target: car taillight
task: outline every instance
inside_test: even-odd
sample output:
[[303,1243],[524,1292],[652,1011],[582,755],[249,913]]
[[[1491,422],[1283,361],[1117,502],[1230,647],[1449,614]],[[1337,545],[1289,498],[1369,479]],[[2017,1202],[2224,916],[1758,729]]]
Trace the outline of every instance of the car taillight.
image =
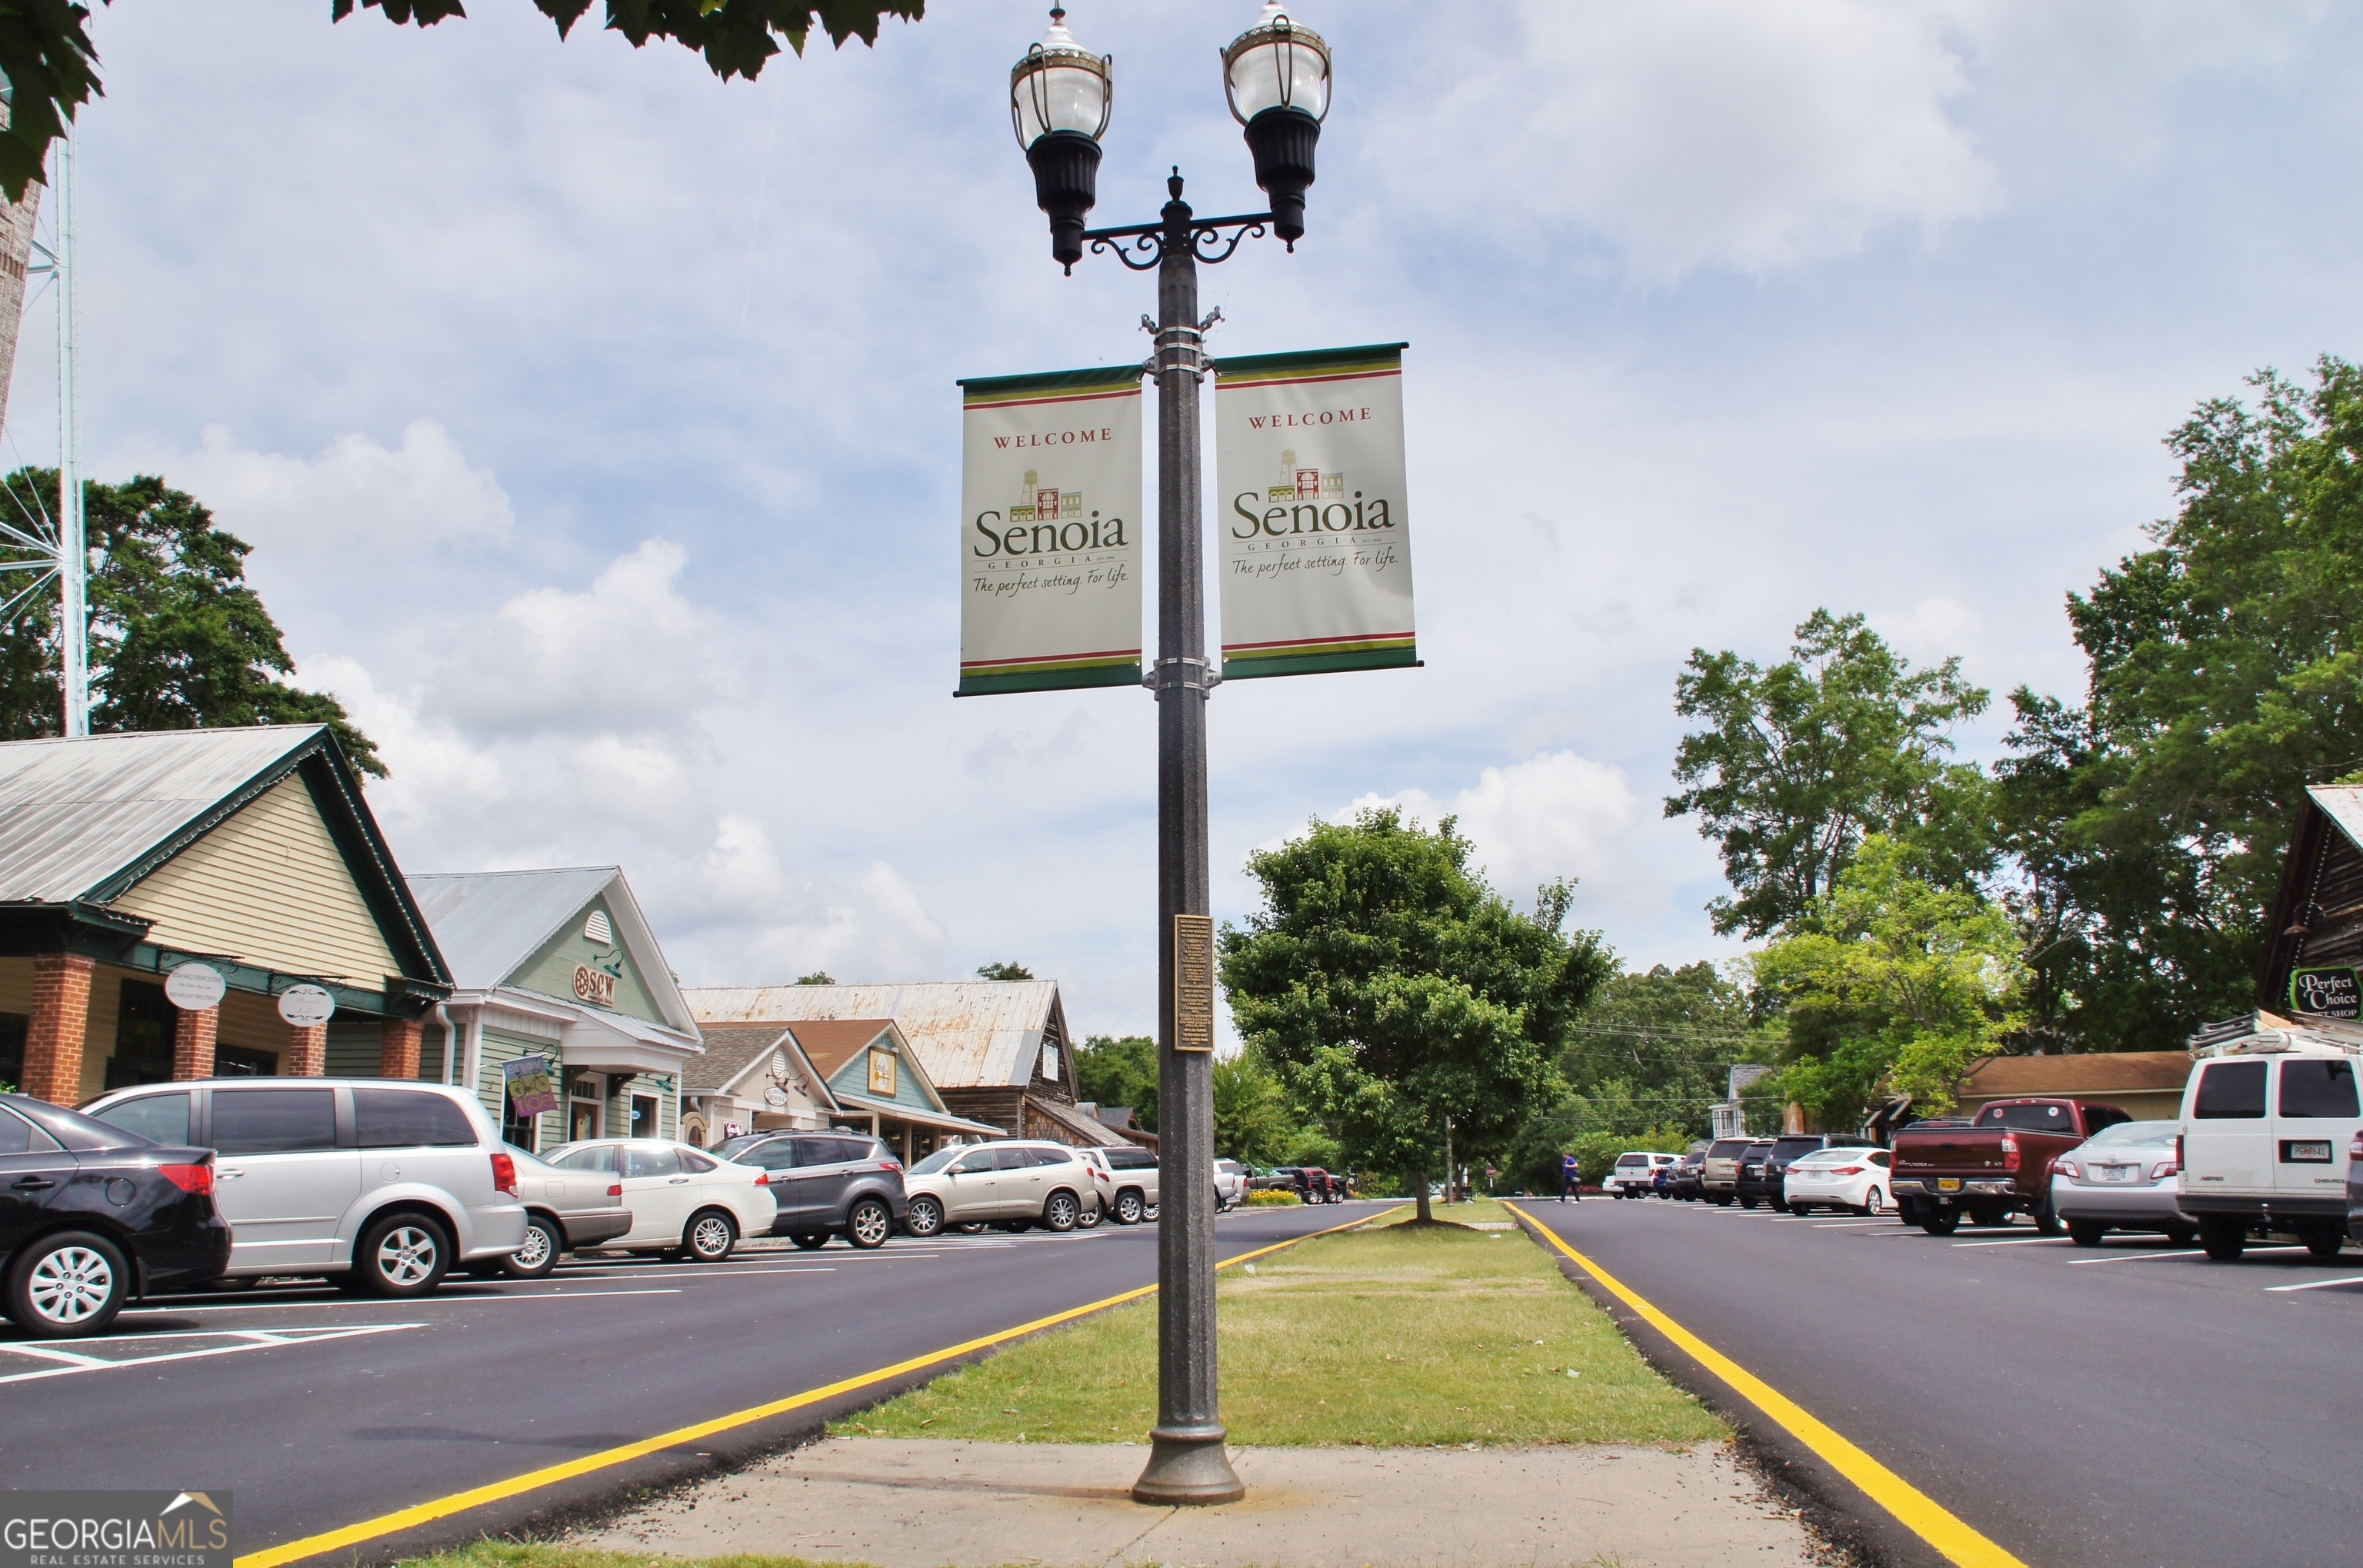
[[1829,1174],[1838,1176],[1849,1176],[1860,1174],[1865,1167],[1858,1165],[1834,1168]]
[[2014,1137],[2004,1134],[2000,1145],[2003,1157],[2003,1169],[2014,1172],[2020,1168],[2021,1157],[2019,1147]]
[[619,1183],[611,1186],[607,1190],[607,1196],[616,1198],[622,1198],[624,1190]]
[[494,1152],[491,1157],[494,1185],[497,1190],[516,1197],[519,1190],[516,1168],[514,1159],[505,1152]]
[[2150,1174],[2150,1179],[2157,1180],[2177,1176],[2180,1168],[2178,1161],[2174,1160],[2159,1161],[2153,1167]]
[[899,1163],[890,1159],[881,1162],[878,1168],[882,1171],[891,1172],[899,1172],[903,1167]]
[[2179,1170],[2184,1162],[2183,1136],[2178,1132],[2175,1142],[2175,1154],[2174,1160]]
[[2081,1180],[2080,1169],[2077,1164],[2064,1157],[2054,1161],[2053,1167],[2055,1173],[2067,1176],[2070,1179]]
[[2348,1154],[2351,1159],[2363,1159],[2363,1132],[2358,1132],[2348,1146]]
[[209,1196],[215,1191],[213,1167],[206,1164],[166,1165],[158,1167],[161,1174],[184,1192],[195,1195]]

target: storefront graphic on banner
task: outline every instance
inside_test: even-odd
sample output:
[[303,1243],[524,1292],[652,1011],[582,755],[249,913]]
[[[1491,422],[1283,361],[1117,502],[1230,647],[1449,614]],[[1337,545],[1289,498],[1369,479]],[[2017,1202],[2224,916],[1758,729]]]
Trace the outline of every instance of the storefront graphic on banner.
[[1216,365],[1217,513],[1223,539],[1220,582],[1224,679],[1416,665],[1401,384],[1403,343],[1219,359]]
[[1137,683],[1141,677],[1140,518],[1142,464],[1140,370],[1124,367],[963,381],[962,605],[959,696]]

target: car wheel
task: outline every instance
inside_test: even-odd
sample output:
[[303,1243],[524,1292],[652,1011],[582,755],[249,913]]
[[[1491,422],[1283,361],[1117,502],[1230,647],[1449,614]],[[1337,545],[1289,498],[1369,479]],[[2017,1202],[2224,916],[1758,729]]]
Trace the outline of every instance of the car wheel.
[[1926,1233],[1936,1236],[1950,1235],[1956,1232],[1961,1221],[1962,1214],[1958,1209],[1931,1208],[1924,1210],[1920,1221],[1921,1227]]
[[7,1277],[5,1302],[7,1315],[29,1335],[39,1338],[56,1338],[100,1332],[115,1320],[128,1297],[131,1272],[117,1246],[101,1235],[82,1231],[64,1231],[44,1236],[23,1250]]
[[1011,1234],[1021,1234],[1030,1230],[1035,1222],[1029,1219],[1015,1219],[998,1222],[998,1228]]
[[423,1214],[399,1213],[381,1218],[364,1231],[357,1246],[354,1268],[361,1290],[370,1295],[389,1297],[409,1297],[428,1295],[438,1287],[451,1262],[451,1245],[441,1226]]
[[2032,1213],[2038,1234],[2048,1237],[2056,1237],[2066,1233],[2067,1228],[2047,1198]]
[[807,1251],[817,1250],[825,1247],[829,1238],[826,1232],[795,1232],[790,1238],[797,1248]]
[[849,1243],[858,1250],[871,1250],[882,1246],[892,1233],[893,1224],[890,1209],[885,1202],[873,1197],[858,1199],[849,1211],[846,1232]]
[[2323,1262],[2333,1261],[2340,1255],[2346,1239],[2342,1230],[2322,1229],[2307,1233],[2303,1239],[2313,1259]]
[[682,1252],[685,1258],[703,1263],[717,1263],[727,1259],[733,1252],[738,1238],[737,1228],[729,1217],[719,1209],[706,1209],[693,1215],[683,1233]]
[[543,1216],[529,1216],[524,1243],[517,1252],[501,1263],[499,1270],[511,1277],[521,1279],[541,1278],[551,1273],[563,1248],[563,1235],[557,1222]]
[[1055,1232],[1065,1232],[1074,1229],[1080,1211],[1080,1205],[1072,1193],[1059,1191],[1052,1194],[1046,1201],[1041,1221],[1046,1229]]
[[2199,1235],[2207,1256],[2213,1261],[2229,1262],[2241,1260],[2246,1245],[2246,1228],[2238,1220],[2211,1217],[2202,1221]]
[[2187,1246],[2196,1239],[2198,1233],[2195,1230],[2186,1227],[2176,1227],[2168,1229],[2166,1235],[2169,1241],[2177,1246]]
[[1140,1192],[1128,1188],[1116,1196],[1114,1217],[1118,1224],[1129,1226],[1139,1223],[1143,1218],[1144,1205]]
[[1082,1213],[1078,1220],[1078,1228],[1088,1231],[1094,1229],[1100,1224],[1104,1217],[1104,1210],[1100,1209],[1090,1209]]
[[984,1221],[969,1221],[957,1223],[952,1228],[963,1234],[971,1235],[979,1235],[984,1233],[989,1227]]
[[1865,1217],[1877,1218],[1883,1214],[1885,1206],[1884,1196],[1878,1187],[1872,1187],[1867,1190],[1864,1202],[1857,1211]]
[[[1152,1203],[1148,1203],[1143,1206],[1142,1215],[1145,1221],[1153,1222],[1158,1220],[1159,1214],[1159,1205]],[[1326,1201],[1337,1201],[1333,1198]]]
[[2100,1221],[2080,1220],[2068,1221],[2068,1231],[2074,1244],[2080,1247],[2095,1248],[2102,1244],[2107,1227]]
[[1752,1211],[1758,1208],[1759,1200],[1752,1197],[1747,1197],[1739,1199],[1740,1206],[1745,1209]]
[[912,1237],[924,1240],[937,1236],[944,1227],[944,1214],[940,1202],[932,1196],[923,1195],[910,1198],[904,1227]]

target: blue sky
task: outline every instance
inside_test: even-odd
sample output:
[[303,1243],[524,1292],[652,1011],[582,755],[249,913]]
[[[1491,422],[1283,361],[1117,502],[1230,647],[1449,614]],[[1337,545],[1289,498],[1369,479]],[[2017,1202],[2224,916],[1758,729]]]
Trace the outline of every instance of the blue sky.
[[[1044,22],[1033,6],[944,1],[926,21],[724,86],[686,53],[583,28],[567,44],[519,0],[422,32],[367,13],[332,28],[317,0],[216,0],[204,8],[118,4],[94,19],[107,88],[82,138],[85,454],[101,477],[162,470],[258,547],[250,565],[308,679],[344,697],[395,768],[372,795],[405,866],[417,871],[620,861],[688,981],[937,977],[1006,956],[1063,979],[1079,1030],[1143,1029],[1153,1016],[1153,705],[1121,690],[955,701],[958,378],[1137,359],[1148,284],[1102,260],[1060,277],[1006,120],[1006,70]],[[1980,683],[2073,691],[2080,673],[2060,605],[2173,505],[2165,432],[2257,368],[2357,351],[2357,15],[2320,4],[1426,4],[1316,0],[1296,15],[1335,43],[1338,84],[1304,244],[1252,244],[1201,281],[1226,354],[1403,338],[1423,670],[1241,683],[1211,707],[1216,912],[1248,910],[1247,851],[1370,798],[1459,813],[1505,889],[1579,876],[1578,914],[1635,964],[1727,955],[1702,913],[1718,872],[1688,823],[1661,822],[1679,665],[1696,645],[1773,658],[1815,605],[1863,612],[1917,658],[1959,654]],[[1098,222],[1148,219],[1176,161],[1201,212],[1259,204],[1215,58],[1256,6],[1076,0],[1070,26],[1116,62]],[[10,405],[10,461],[55,458],[51,314],[30,309]],[[1998,720],[1959,736],[1969,756],[1997,751]]]

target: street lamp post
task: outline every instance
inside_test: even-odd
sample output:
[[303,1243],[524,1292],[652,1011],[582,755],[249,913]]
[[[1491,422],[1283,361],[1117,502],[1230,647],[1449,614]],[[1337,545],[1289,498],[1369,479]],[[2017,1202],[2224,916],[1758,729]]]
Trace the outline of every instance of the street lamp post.
[[1218,1406],[1214,1253],[1211,978],[1203,1018],[1177,1004],[1181,945],[1204,939],[1210,909],[1205,701],[1220,675],[1205,651],[1199,392],[1208,369],[1197,298],[1197,264],[1225,261],[1245,238],[1272,233],[1290,246],[1300,237],[1320,125],[1329,103],[1330,59],[1326,45],[1270,0],[1249,29],[1223,51],[1226,97],[1242,125],[1270,212],[1201,220],[1184,200],[1178,167],[1157,223],[1086,231],[1112,96],[1112,63],[1078,47],[1056,7],[1047,34],[1012,71],[1012,122],[1037,180],[1037,204],[1049,217],[1053,257],[1070,272],[1085,249],[1114,254],[1127,269],[1159,273],[1152,371],[1158,383],[1159,646],[1146,684],[1158,701],[1160,1199],[1159,1226],[1159,1400],[1150,1457],[1131,1495],[1144,1504],[1209,1504],[1239,1501],[1246,1490],[1228,1463]]

